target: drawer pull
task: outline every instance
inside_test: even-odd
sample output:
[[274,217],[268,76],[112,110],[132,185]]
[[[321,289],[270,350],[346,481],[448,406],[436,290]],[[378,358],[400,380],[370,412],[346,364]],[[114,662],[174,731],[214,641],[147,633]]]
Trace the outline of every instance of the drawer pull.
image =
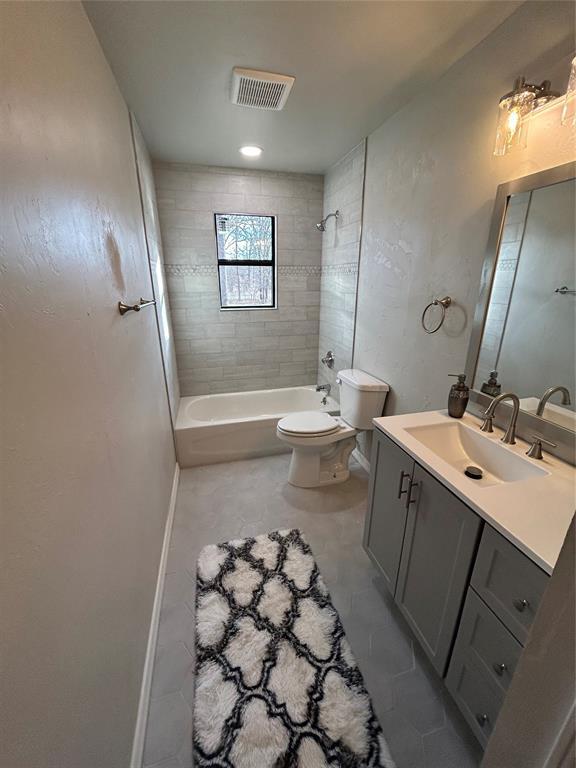
[[399,483],[398,493],[397,495],[398,499],[401,499],[402,495],[408,492],[408,489],[403,489],[404,479],[408,477],[410,477],[410,473],[407,473],[403,471],[401,471]]
[[476,719],[478,723],[482,728],[487,724],[489,719],[487,714],[476,714]]
[[530,605],[529,601],[528,601],[524,599],[517,599],[513,601],[513,604],[515,608],[518,612],[524,612],[525,609]]
[[408,506],[416,502],[417,500],[416,498],[412,498],[412,490],[413,488],[417,488],[419,486],[419,482],[415,481],[417,482],[411,480],[409,484],[408,490],[407,505]]
[[494,671],[498,676],[502,677],[505,671],[506,672],[507,671],[507,667],[505,663],[498,664],[496,662],[493,666]]

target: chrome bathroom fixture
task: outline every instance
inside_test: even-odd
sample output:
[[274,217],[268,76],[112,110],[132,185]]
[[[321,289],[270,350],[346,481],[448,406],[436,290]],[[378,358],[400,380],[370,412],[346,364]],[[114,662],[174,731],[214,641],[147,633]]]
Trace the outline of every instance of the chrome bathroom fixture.
[[331,387],[332,386],[328,383],[316,386],[316,392],[325,392],[325,396],[322,399],[322,405],[327,405],[327,400],[330,395]]
[[155,300],[145,300],[142,298],[140,298],[139,302],[133,305],[129,305],[121,301],[118,302],[118,310],[121,316],[125,315],[127,312],[132,311],[139,312],[143,308],[157,304]]
[[[451,305],[452,301],[451,297],[447,296],[440,299],[434,298],[425,308],[422,314],[421,321],[422,326],[426,333],[432,334],[439,330],[445,319],[446,309]],[[425,323],[425,318],[428,311],[432,306],[440,306],[441,310],[441,318],[435,327],[431,328],[427,327]]]
[[562,386],[550,387],[545,391],[540,400],[537,407],[536,414],[538,416],[542,416],[544,412],[545,406],[551,396],[557,392],[562,392],[562,398],[561,405],[571,405],[570,391],[566,387]]
[[518,396],[513,393],[503,393],[493,399],[483,415],[483,421],[480,430],[489,433],[493,432],[493,419],[495,411],[498,405],[505,400],[512,400],[513,410],[508,427],[504,435],[501,439],[505,444],[515,445],[515,435],[516,427],[520,406],[520,402]]
[[547,440],[537,435],[532,436],[534,442],[529,447],[528,451],[526,451],[526,455],[532,458],[539,460],[543,460],[542,445],[543,443],[552,448],[556,448],[557,444]]
[[333,369],[335,360],[335,356],[331,350],[330,349],[322,359],[321,357],[321,362],[325,365],[330,369]]
[[329,214],[316,225],[316,228],[323,233],[326,229],[326,223],[332,216],[337,220],[340,215],[339,209],[334,212]]

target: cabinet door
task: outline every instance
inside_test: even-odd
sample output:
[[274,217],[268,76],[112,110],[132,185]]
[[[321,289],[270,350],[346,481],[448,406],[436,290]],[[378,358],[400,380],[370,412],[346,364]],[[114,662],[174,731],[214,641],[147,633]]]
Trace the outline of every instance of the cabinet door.
[[395,598],[403,614],[438,672],[444,674],[480,533],[481,521],[477,515],[426,471],[416,464],[413,477],[414,485],[409,502],[406,530]]
[[411,457],[378,430],[374,430],[371,463],[371,470],[368,512],[365,525],[364,540],[365,549],[380,571],[390,592],[394,595],[406,524],[407,510],[407,499],[414,466],[414,462]]

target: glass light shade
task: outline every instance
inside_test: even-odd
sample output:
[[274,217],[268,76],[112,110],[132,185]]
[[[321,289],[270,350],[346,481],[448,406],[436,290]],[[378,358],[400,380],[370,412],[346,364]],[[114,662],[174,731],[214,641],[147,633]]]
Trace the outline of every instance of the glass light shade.
[[506,154],[515,148],[526,146],[527,125],[525,118],[535,107],[536,88],[525,83],[522,78],[516,82],[514,90],[502,98],[499,103],[498,120],[494,150],[494,155],[501,156]]
[[574,127],[576,127],[576,56],[572,62],[570,75],[563,108],[561,119],[562,124]]

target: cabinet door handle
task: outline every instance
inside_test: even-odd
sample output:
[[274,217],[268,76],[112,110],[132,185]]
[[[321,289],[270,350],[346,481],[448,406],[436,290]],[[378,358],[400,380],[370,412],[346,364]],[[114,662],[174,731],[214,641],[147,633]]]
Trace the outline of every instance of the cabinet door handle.
[[515,599],[517,600],[513,600],[513,604],[516,610],[520,612],[524,612],[524,610],[531,604],[525,599]]
[[419,482],[417,481],[413,481],[411,480],[409,484],[408,490],[407,505],[408,506],[416,502],[417,498],[412,498],[412,492],[413,488],[417,488],[419,486]]
[[402,495],[408,492],[408,489],[403,489],[404,479],[408,477],[410,477],[410,473],[407,473],[401,470],[399,482],[398,493],[397,495],[398,499],[401,499]]
[[482,728],[488,723],[489,719],[487,714],[476,714],[476,719],[479,724]]
[[503,663],[500,664],[496,663],[492,665],[495,672],[498,676],[502,677],[505,671],[507,671],[507,665]]

